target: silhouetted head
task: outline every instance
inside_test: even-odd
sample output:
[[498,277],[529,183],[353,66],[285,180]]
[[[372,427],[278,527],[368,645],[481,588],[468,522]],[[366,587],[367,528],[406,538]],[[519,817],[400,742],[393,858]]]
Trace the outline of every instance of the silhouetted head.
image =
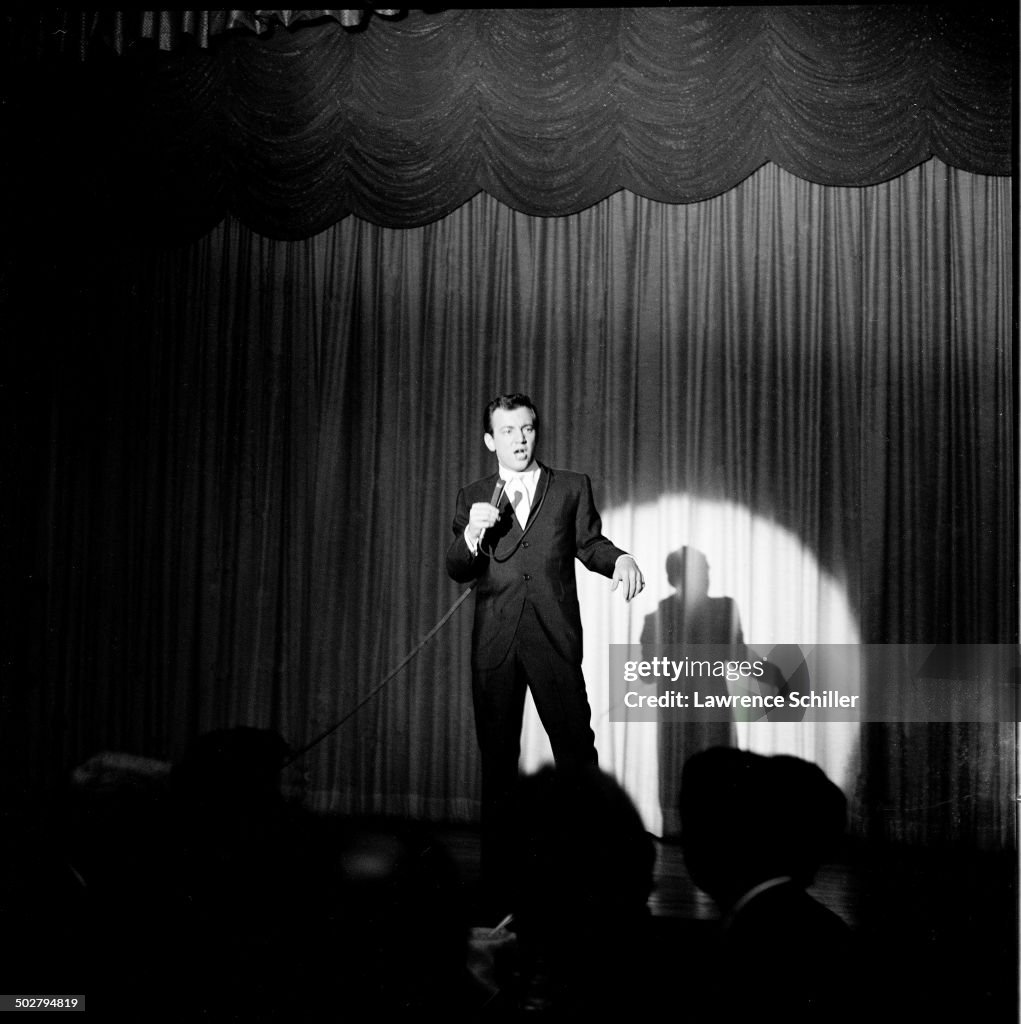
[[688,546],[684,546],[666,556],[666,573],[668,580],[685,598],[694,600],[707,595],[709,586],[709,566],[706,556],[699,550]]
[[647,986],[640,973],[647,967],[649,904],[656,850],[632,801],[615,779],[594,766],[573,769],[550,766],[520,780],[516,795],[518,814],[515,824],[516,897],[513,905],[522,978],[542,977],[542,1000],[554,1020],[582,1020],[619,1016],[635,1010],[636,996]]
[[753,886],[770,878],[788,875],[800,886],[810,885],[820,865],[836,852],[846,824],[846,798],[817,765],[785,754],[767,757],[735,748],[715,747],[697,753],[687,760],[682,773],[680,808],[685,861],[693,881],[723,906],[730,905]]
[[523,917],[548,921],[592,921],[643,913],[652,888],[655,849],[638,812],[628,795],[614,778],[595,767],[570,770],[548,767],[520,780],[518,790],[518,826]]
[[178,796],[189,799],[241,801],[245,803],[278,796],[280,792],[281,771],[289,754],[289,748],[282,736],[271,730],[248,727],[234,727],[209,732],[199,736],[182,759],[174,767],[171,774],[172,787]]
[[352,1019],[389,1019],[395,1014],[425,1019],[445,1010],[456,1017],[454,1001],[466,960],[468,931],[457,864],[446,848],[432,835],[428,827],[413,822],[351,819],[341,845],[338,867],[340,885],[334,910],[339,945],[339,967],[346,975],[342,989],[345,1007],[354,1014]]

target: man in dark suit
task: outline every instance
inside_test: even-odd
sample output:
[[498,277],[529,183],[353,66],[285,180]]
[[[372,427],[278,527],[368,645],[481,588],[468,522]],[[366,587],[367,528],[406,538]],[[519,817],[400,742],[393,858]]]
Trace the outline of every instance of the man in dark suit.
[[574,559],[613,580],[612,590],[622,585],[626,601],[644,589],[644,580],[635,560],[604,537],[587,475],[541,466],[535,459],[539,419],[533,402],[524,394],[497,396],[485,409],[484,443],[497,457],[497,472],[463,488],[458,494],[453,525],[454,539],[447,553],[447,571],[458,583],[477,581],[472,648],[473,699],[482,766],[482,875],[492,904],[511,899],[510,865],[506,862],[508,818],[517,776],[526,686],[531,691],[558,766],[565,769],[598,763],[582,667],[582,629],[576,589]]

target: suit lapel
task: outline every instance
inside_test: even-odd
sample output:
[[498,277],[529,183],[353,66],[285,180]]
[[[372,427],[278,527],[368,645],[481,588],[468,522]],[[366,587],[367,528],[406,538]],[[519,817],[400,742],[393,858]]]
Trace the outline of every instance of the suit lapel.
[[532,524],[541,506],[550,482],[550,473],[544,466],[540,466],[540,474],[531,504],[525,529],[528,529]]
[[[520,524],[507,496],[506,489],[502,492],[498,507],[501,513],[501,520],[507,519],[507,528],[499,530],[499,537],[496,541],[496,552],[506,551],[506,544],[516,548],[527,531],[531,529],[544,499],[551,480],[551,474],[547,468],[540,465],[540,474],[524,529]],[[490,496],[499,474],[485,481]]]

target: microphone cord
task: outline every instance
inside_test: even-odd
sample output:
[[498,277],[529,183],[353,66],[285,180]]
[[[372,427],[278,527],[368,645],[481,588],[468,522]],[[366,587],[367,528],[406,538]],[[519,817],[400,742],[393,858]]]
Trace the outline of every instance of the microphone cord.
[[[429,641],[445,624],[473,590],[477,582],[477,579],[464,591],[421,641],[367,694],[346,714],[332,726],[290,756],[280,768],[286,768],[337,730],[385,687],[421,650]],[[504,481],[499,479],[494,490],[491,504],[498,502],[504,490]],[[545,500],[549,487],[548,481],[538,504],[536,515]],[[501,562],[506,561],[509,556],[499,559],[495,559],[495,552],[486,553],[495,560]],[[512,550],[511,555],[516,551],[522,540],[522,536]],[[481,550],[482,536],[478,542]]]
[[497,556],[494,547],[490,549],[489,555],[496,564],[502,564],[510,559],[518,550],[539,513],[546,499],[553,476],[553,471],[543,466],[542,469],[548,474],[545,486],[540,497],[538,504],[531,513],[523,529],[522,534],[517,540],[509,552],[501,557]]
[[385,687],[422,649],[445,624],[473,590],[477,581],[475,581],[463,592],[421,641],[366,695],[346,714],[332,726],[289,757],[281,767],[286,768],[337,730]]

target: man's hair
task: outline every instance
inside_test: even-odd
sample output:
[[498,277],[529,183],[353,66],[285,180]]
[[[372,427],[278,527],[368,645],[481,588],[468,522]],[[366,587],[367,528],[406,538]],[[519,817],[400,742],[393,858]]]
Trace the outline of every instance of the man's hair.
[[810,886],[820,866],[836,855],[845,837],[847,798],[816,764],[791,755],[761,755],[737,747],[708,747],[691,755],[682,766],[679,805],[687,852],[711,885],[748,881],[753,872],[757,881],[774,876],[790,875],[798,885]]
[[500,409],[508,411],[518,408],[527,408],[533,413],[533,425],[538,431],[539,421],[539,416],[536,408],[529,396],[522,393],[512,393],[510,394],[500,395],[490,401],[485,410],[483,417],[484,433],[492,434],[492,417],[495,410]]

